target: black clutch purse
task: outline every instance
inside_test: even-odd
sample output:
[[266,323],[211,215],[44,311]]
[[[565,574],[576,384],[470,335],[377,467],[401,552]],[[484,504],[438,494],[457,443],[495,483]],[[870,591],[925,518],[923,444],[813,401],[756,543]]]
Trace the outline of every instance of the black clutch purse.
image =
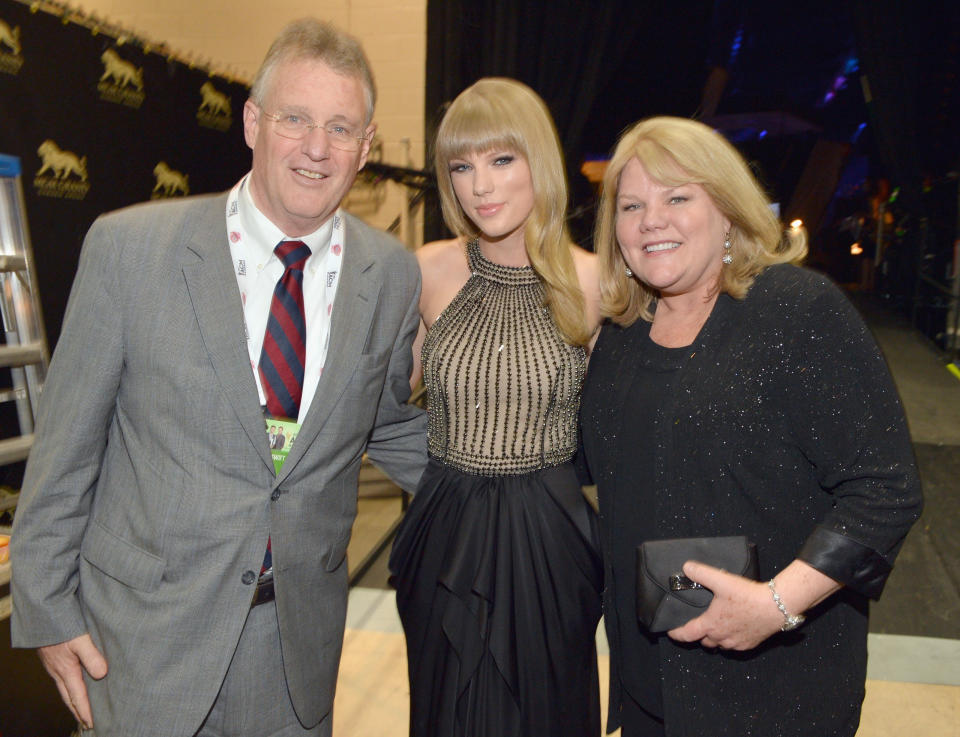
[[681,626],[705,611],[713,597],[712,592],[687,578],[681,570],[687,560],[695,560],[755,580],[758,574],[757,547],[742,536],[725,537],[686,538],[649,541],[641,544],[637,549],[636,606],[638,621],[650,632],[662,632]]

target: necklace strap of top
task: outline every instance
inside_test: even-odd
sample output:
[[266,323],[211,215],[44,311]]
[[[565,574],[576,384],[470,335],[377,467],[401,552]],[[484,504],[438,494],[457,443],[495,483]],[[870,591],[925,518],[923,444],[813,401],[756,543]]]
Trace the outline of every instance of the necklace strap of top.
[[512,286],[522,286],[540,284],[540,279],[532,266],[523,266],[517,267],[501,265],[488,260],[482,253],[478,238],[468,242],[467,247],[468,260],[472,273],[490,281]]

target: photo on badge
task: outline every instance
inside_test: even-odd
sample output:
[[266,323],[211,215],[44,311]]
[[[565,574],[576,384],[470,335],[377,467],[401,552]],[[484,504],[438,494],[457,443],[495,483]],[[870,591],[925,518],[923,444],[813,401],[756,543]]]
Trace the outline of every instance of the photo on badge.
[[268,441],[276,474],[280,471],[292,447],[300,426],[299,423],[271,418],[266,418],[265,423],[268,437]]

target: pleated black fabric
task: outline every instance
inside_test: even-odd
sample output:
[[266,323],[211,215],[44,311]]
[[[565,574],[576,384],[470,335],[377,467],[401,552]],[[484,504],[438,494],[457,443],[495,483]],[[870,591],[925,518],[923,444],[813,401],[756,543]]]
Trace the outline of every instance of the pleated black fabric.
[[596,521],[569,463],[517,476],[490,477],[466,474],[432,460],[397,535],[390,563],[400,616],[406,633],[411,694],[410,737],[507,737],[533,735],[584,737],[600,734],[595,635],[599,619],[602,576]]

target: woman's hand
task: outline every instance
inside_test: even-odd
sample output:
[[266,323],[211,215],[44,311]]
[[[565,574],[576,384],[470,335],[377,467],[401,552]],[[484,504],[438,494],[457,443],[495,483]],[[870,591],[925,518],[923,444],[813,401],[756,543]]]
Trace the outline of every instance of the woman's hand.
[[[698,642],[705,647],[735,650],[748,650],[756,647],[769,637],[779,631],[784,623],[784,617],[777,607],[767,583],[754,581],[696,561],[688,561],[683,568],[685,576],[714,592],[714,597],[704,614],[667,633],[672,638],[681,642]],[[840,584],[802,561],[794,560],[776,576],[776,585],[787,610],[792,614],[801,614],[839,589]]]
[[738,650],[750,650],[781,629],[783,618],[773,601],[771,593],[766,583],[754,581],[696,561],[688,561],[683,568],[685,576],[714,592],[714,597],[704,614],[667,633],[672,638],[681,642],[698,642],[705,647]]

